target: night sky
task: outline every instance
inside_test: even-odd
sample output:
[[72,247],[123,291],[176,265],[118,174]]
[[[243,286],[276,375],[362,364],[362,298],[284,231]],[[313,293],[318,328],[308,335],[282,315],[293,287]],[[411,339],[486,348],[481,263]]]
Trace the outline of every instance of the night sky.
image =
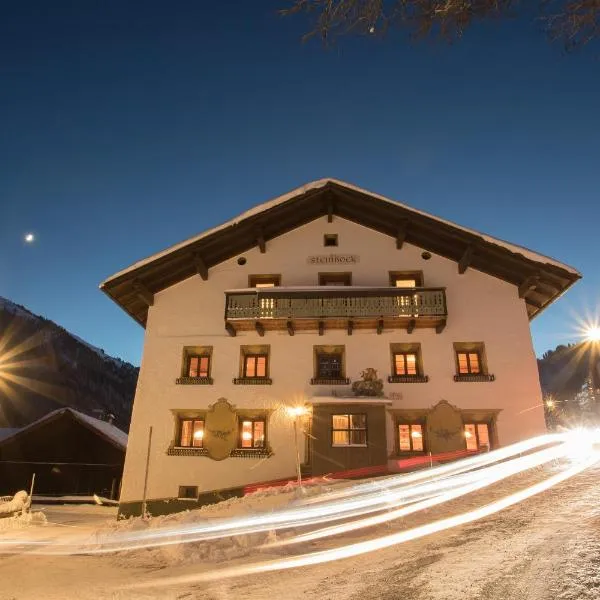
[[[576,327],[583,314],[594,314],[600,298],[598,172],[600,84],[597,48],[569,55],[547,41],[532,22],[504,22],[482,25],[454,45],[429,42],[410,45],[404,36],[343,39],[326,50],[317,40],[302,44],[301,37],[309,25],[303,17],[281,18],[276,11],[288,1],[160,2],[24,0],[0,3],[0,294],[57,323],[107,352],[139,365],[144,331],[97,289],[103,279],[133,262],[228,219],[250,207],[312,180],[327,177],[342,179],[429,212],[557,258],[582,270],[585,279],[532,323],[536,353],[577,338]],[[26,232],[36,233],[35,243],[24,243]]]

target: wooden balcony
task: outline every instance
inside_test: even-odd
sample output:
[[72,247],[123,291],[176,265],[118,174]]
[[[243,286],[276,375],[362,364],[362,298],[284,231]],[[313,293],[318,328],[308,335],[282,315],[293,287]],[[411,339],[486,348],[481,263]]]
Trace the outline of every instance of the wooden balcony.
[[434,328],[438,334],[445,328],[447,314],[445,288],[416,288],[404,289],[387,287],[381,288],[346,286],[323,286],[316,288],[256,288],[226,291],[225,326],[230,335],[234,336],[239,331],[256,330],[261,336],[271,330],[287,330],[290,335],[294,335],[295,331],[318,331],[321,336],[328,329],[346,329],[349,335],[356,329],[374,329],[379,334],[388,329],[405,329],[409,334],[416,328]]

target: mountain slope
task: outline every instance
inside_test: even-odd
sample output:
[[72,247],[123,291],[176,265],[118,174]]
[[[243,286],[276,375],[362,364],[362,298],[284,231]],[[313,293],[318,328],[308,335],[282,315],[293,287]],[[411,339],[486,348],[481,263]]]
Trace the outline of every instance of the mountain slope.
[[115,417],[115,425],[124,430],[128,430],[134,393],[139,369],[130,364],[107,355],[101,350],[88,344],[48,319],[35,315],[22,306],[0,297],[0,427],[21,427],[62,406],[69,406],[96,417],[102,418],[110,413]]

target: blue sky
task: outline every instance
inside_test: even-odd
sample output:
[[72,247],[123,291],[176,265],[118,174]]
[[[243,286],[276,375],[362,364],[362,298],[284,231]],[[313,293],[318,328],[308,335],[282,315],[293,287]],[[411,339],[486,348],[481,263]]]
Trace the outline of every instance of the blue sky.
[[[555,257],[582,270],[585,279],[532,324],[537,353],[576,338],[577,320],[585,313],[594,314],[600,297],[600,271],[597,264],[599,119],[600,93],[597,54],[593,49],[571,55],[548,43],[532,22],[501,22],[479,26],[454,45],[427,42],[410,45],[402,34],[383,39],[345,39],[325,50],[318,41],[300,43],[308,24],[303,18],[281,18],[276,11],[288,1],[201,3],[190,1],[127,3],[112,0],[75,2],[26,1],[0,4],[0,294],[47,317],[108,352],[139,364],[144,331],[98,290],[98,282],[131,263],[225,220],[252,206],[313,179],[328,177],[343,179],[430,212]],[[30,230],[38,236],[34,245],[24,244],[23,235]]]

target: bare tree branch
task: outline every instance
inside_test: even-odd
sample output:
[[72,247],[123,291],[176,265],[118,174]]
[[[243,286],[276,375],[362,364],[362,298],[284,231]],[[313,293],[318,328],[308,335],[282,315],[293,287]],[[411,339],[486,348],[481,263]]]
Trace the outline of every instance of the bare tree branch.
[[[440,37],[449,41],[461,37],[466,29],[478,21],[517,15],[526,3],[522,0],[292,0],[291,6],[281,11],[284,15],[306,13],[314,19],[314,28],[304,37],[319,36],[327,43],[338,37],[353,34],[363,35],[384,33],[392,27],[403,28],[416,37]],[[542,21],[552,40],[561,40],[567,48],[584,45],[600,36],[600,0],[528,0],[536,4]]]

